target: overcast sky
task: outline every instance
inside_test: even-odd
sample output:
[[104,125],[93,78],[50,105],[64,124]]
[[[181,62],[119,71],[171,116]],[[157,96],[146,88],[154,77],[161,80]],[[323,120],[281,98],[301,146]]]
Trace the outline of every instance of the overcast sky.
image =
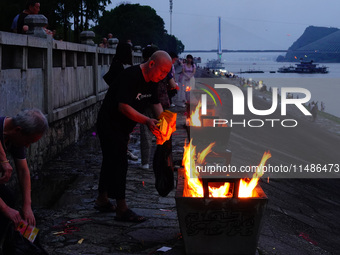
[[[301,36],[305,29],[308,25],[330,27],[340,27],[340,0],[224,0],[173,0],[172,30],[172,34],[182,41],[185,46],[185,50],[194,50],[199,49],[208,50],[217,48],[218,26],[218,17],[221,16],[222,36],[222,48],[231,50],[258,49],[286,49]],[[170,34],[170,25],[169,0],[144,0],[140,1],[134,0],[122,1],[112,0],[113,3],[107,6],[107,10],[113,9],[118,5],[123,2],[134,4],[148,5],[155,9],[158,15],[163,18],[165,24],[165,28]]]

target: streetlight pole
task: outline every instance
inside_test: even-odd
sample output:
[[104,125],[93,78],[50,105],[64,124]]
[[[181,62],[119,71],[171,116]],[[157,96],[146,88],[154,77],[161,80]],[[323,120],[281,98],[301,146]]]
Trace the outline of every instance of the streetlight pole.
[[169,0],[170,4],[170,35],[172,35],[172,12],[173,4],[173,0]]

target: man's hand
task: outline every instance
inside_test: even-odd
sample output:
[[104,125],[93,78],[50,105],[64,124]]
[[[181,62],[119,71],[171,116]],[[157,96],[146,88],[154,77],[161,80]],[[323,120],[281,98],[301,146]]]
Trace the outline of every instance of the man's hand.
[[22,219],[20,214],[19,211],[16,210],[9,207],[6,208],[8,209],[4,210],[4,215],[14,223],[15,227],[16,228],[19,224]]
[[32,210],[30,206],[27,206],[27,208],[22,208],[22,218],[29,224],[33,226],[37,225],[36,224],[35,218]]
[[3,184],[8,182],[11,176],[13,170],[12,166],[8,163],[10,162],[2,162],[4,163],[0,163],[0,171],[2,174],[0,180],[0,184]]
[[155,119],[153,119],[149,118],[146,123],[147,126],[152,133],[157,137],[157,135],[161,134],[160,133],[159,129],[157,125],[158,121]]
[[24,25],[22,29],[25,34],[29,29],[28,25]]
[[30,173],[27,164],[27,160],[25,159],[19,159],[15,160],[16,169],[18,176],[18,178],[22,192],[22,199],[23,197],[21,215],[24,220],[29,224],[35,226],[35,220],[31,207],[31,188]]

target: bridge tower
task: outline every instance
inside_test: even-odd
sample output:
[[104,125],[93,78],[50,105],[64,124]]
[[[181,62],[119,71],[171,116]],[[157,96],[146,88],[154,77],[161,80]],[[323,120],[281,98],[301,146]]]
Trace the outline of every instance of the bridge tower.
[[222,46],[221,31],[221,17],[218,17],[218,45],[217,50],[218,48],[217,52],[218,58],[220,61],[222,58]]

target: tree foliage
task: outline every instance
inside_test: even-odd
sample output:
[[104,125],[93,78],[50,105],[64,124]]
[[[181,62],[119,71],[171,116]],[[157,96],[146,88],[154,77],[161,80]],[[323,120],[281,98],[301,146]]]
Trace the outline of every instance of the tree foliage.
[[67,30],[69,30],[71,24],[73,24],[74,30],[74,35],[75,41],[78,41],[80,32],[89,29],[89,25],[90,21],[97,22],[100,15],[104,10],[106,5],[112,2],[109,0],[44,0],[49,7],[48,9],[52,11],[48,16],[53,17],[52,22],[53,20],[55,26],[62,26],[64,33],[64,37],[67,37]]
[[0,2],[0,30],[10,32],[11,25],[13,20],[16,15],[23,11],[23,10],[25,6],[26,0],[11,0],[10,3],[8,1],[2,0]]
[[[46,16],[48,20],[50,29],[55,29],[61,31],[62,37],[67,40],[68,31],[72,22],[74,28],[74,38],[78,38],[80,32],[89,29],[90,20],[96,23],[102,12],[107,4],[111,3],[111,0],[40,0],[41,9],[40,13]],[[19,13],[23,11],[25,6],[26,0],[11,0],[10,4],[6,1],[0,1],[0,31],[10,31],[10,27],[14,17]]]
[[[148,6],[142,6],[138,4],[126,4],[124,3],[109,11],[104,10],[105,6],[111,2],[111,0],[40,0],[41,9],[40,13],[46,16],[49,22],[48,29],[55,29],[59,38],[68,41],[79,41],[79,35],[81,31],[90,30],[90,21],[99,24],[93,28],[99,38],[111,33],[121,41],[132,40],[134,45],[139,45],[143,47],[149,44],[155,44],[161,49],[178,53],[184,52],[184,44],[174,36],[166,33],[163,19],[157,15],[155,10]],[[14,17],[24,10],[26,0],[11,0],[10,5],[8,1],[0,0],[0,31],[9,31]],[[71,36],[71,27],[73,27],[73,33]]]
[[179,40],[173,35],[170,35],[166,34],[165,36],[164,34],[163,47],[164,49],[169,52],[174,52],[178,54],[182,53],[183,52],[185,47],[184,47],[183,43]]
[[143,47],[150,44],[155,44],[161,49],[181,53],[184,49],[184,45],[174,36],[168,35],[164,27],[164,22],[162,18],[156,14],[155,10],[149,6],[142,6],[138,4],[128,4],[124,3],[109,11],[104,11],[102,16],[98,20],[98,25],[94,27],[95,33],[99,36],[105,36],[109,33],[111,33],[121,41],[131,40],[134,45],[139,45]]

